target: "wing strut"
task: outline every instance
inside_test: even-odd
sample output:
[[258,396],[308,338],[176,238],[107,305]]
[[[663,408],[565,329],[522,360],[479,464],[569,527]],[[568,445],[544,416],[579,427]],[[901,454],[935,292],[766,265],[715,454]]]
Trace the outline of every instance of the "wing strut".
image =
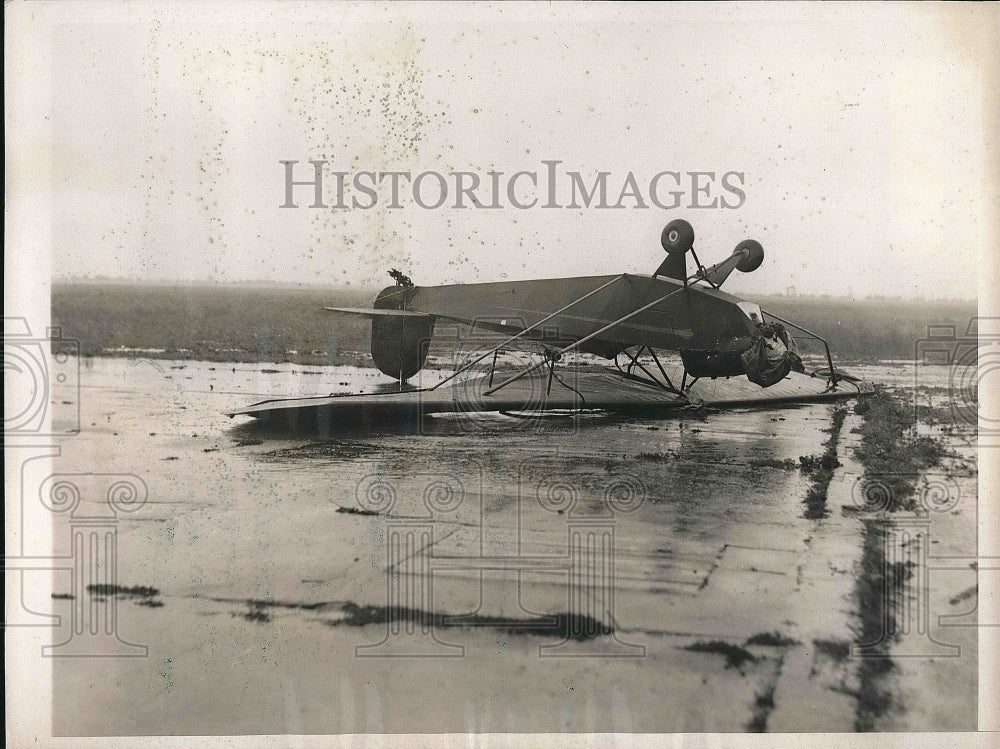
[[[504,347],[531,331],[586,299],[617,282],[623,279],[625,275],[619,275],[543,318],[535,323],[525,328],[496,346],[461,367],[443,380],[428,389],[434,390],[489,356],[494,354],[494,368],[496,363],[495,355]],[[492,381],[492,369],[491,371],[491,383]]]
[[[649,346],[640,346],[635,355],[631,354],[627,349],[622,352],[630,359],[626,369],[622,370],[616,355],[615,363],[618,368],[625,376],[641,380],[644,378],[633,374],[633,369],[637,366],[646,374],[648,381],[670,392],[680,394],[684,394],[674,386],[669,376],[664,369],[654,349]],[[644,350],[649,352],[663,377],[662,382],[638,360]]]
[[[677,294],[686,291],[687,287],[680,287],[647,304],[640,307],[594,332],[555,352],[554,356],[560,356],[565,353],[572,350],[615,327]],[[528,367],[499,384],[484,391],[483,396],[490,395],[527,374],[541,367],[548,361],[548,356],[546,359]]]

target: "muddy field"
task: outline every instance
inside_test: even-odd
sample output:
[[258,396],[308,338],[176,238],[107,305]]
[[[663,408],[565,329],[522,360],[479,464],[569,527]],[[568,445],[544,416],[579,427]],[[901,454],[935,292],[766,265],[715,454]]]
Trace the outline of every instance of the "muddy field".
[[[25,463],[24,485],[47,488],[45,470],[68,475],[93,516],[117,481],[137,489],[103,521],[118,547],[83,544],[91,561],[55,575],[53,598],[32,603],[64,617],[52,642],[66,641],[63,653],[136,656],[54,659],[54,728],[57,735],[323,734],[428,732],[698,732],[976,729],[976,482],[974,433],[960,423],[940,424],[948,402],[946,370],[920,374],[926,432],[944,445],[942,462],[916,479],[915,506],[886,520],[853,453],[864,418],[848,403],[624,419],[604,414],[528,419],[500,415],[428,417],[417,430],[315,435],[267,432],[247,418],[227,419],[222,411],[268,396],[368,389],[387,384],[373,369],[88,357],[80,362],[79,387],[54,388],[58,429],[73,428],[78,404],[81,434],[66,438],[51,468]],[[74,556],[73,540],[88,537],[76,512],[58,515],[52,532],[58,553]],[[858,372],[906,393],[915,377],[906,365],[882,364]],[[889,591],[891,602],[873,623],[864,603],[870,590]]]

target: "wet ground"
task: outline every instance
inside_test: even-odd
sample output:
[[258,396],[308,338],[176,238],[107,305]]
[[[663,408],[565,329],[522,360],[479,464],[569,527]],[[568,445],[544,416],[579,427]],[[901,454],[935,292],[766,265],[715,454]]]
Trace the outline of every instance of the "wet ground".
[[[87,547],[91,562],[56,575],[50,609],[63,617],[64,653],[139,656],[54,660],[54,728],[61,735],[421,732],[498,732],[851,731],[857,718],[858,662],[849,653],[859,627],[855,591],[863,544],[863,506],[855,487],[862,470],[849,456],[859,417],[848,413],[836,441],[841,462],[818,514],[805,503],[813,477],[799,468],[802,456],[823,456],[837,404],[684,414],[652,419],[597,414],[540,418],[465,414],[429,417],[414,429],[316,436],[268,431],[248,419],[229,420],[221,412],[258,399],[374,388],[385,380],[372,370],[90,358],[80,366],[80,435],[65,438],[51,469],[61,474],[106,473],[73,478],[92,517],[122,475],[146,494],[104,519],[118,547]],[[908,703],[921,728],[975,728],[976,630],[956,628],[945,633],[964,648],[945,675],[949,709],[926,714],[918,694]],[[965,503],[936,527],[955,551],[975,555],[975,474],[958,477]],[[946,615],[973,611],[974,570],[958,565],[937,593]],[[82,514],[59,518],[53,530],[58,553],[71,555]],[[855,373],[896,385],[913,386],[913,371],[890,363]],[[62,429],[75,419],[72,390],[55,388]],[[892,728],[911,727],[902,708],[892,714]],[[28,463],[23,484],[46,486]],[[955,450],[971,449],[956,436]]]

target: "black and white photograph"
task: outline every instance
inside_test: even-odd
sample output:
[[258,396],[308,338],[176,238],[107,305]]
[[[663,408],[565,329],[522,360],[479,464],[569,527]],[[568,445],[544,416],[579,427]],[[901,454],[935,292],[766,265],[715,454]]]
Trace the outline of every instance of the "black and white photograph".
[[1000,275],[1000,7],[996,3],[135,2],[5,3],[4,549],[6,734],[8,747],[259,746],[737,746],[764,732],[783,744],[913,745],[990,746],[996,735],[1000,560],[995,481],[1000,455]]

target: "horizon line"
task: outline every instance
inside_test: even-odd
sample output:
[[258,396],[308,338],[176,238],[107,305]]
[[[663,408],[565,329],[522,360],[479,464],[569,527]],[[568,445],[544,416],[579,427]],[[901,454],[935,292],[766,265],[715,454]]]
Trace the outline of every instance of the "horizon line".
[[[122,277],[88,276],[64,276],[51,278],[52,284],[112,285],[155,286],[228,287],[235,288],[332,289],[375,293],[384,287],[362,283],[336,282],[277,281],[262,279],[235,281],[231,280],[221,281],[205,279],[138,279]],[[883,294],[867,294],[863,296],[823,293],[797,293],[791,294],[776,291],[758,293],[763,297],[778,297],[792,299],[821,299],[880,300],[979,303],[979,297],[941,296],[907,296]]]

